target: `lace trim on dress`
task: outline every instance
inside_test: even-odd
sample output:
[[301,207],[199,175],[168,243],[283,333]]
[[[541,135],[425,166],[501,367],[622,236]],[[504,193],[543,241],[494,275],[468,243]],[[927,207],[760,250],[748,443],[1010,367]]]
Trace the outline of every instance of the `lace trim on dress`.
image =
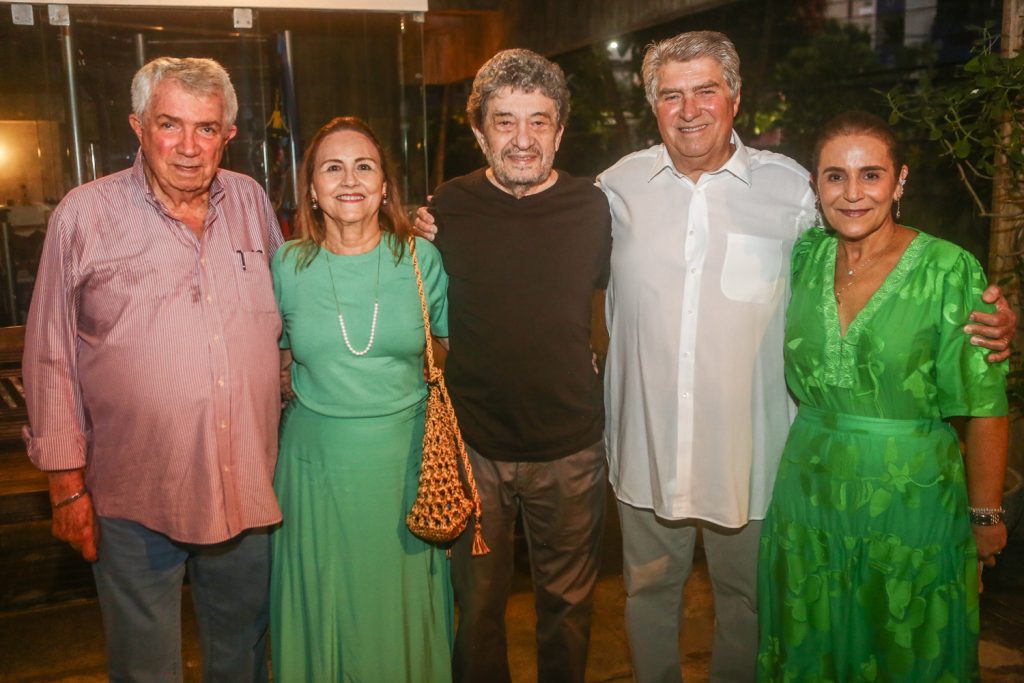
[[917,262],[922,251],[935,238],[918,231],[891,272],[851,322],[844,337],[841,332],[838,314],[838,306],[833,292],[838,239],[832,238],[822,257],[827,259],[822,286],[821,299],[825,322],[824,372],[823,380],[826,384],[841,388],[853,387],[856,367],[856,348],[863,330],[879,307],[896,291],[901,287],[907,274]]

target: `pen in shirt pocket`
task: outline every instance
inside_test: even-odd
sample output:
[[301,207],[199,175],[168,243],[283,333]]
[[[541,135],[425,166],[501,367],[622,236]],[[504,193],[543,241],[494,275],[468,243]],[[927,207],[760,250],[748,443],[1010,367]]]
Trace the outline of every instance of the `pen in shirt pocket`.
[[248,254],[262,254],[264,250],[260,249],[249,251],[236,250],[236,252],[240,258],[241,269],[246,272],[247,266],[245,255]]

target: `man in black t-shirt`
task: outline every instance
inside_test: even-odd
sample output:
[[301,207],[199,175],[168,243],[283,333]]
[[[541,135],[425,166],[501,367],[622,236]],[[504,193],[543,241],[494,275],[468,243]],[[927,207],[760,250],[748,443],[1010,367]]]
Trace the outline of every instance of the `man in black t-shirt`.
[[[560,67],[528,50],[505,50],[488,61],[477,74],[466,110],[489,167],[445,183],[437,190],[430,210],[437,224],[436,242],[449,275],[449,327],[451,348],[445,368],[448,386],[467,445],[483,506],[483,534],[492,551],[486,556],[471,557],[471,534],[464,534],[453,549],[452,575],[460,616],[454,651],[454,679],[459,682],[501,683],[510,681],[503,616],[513,573],[512,551],[516,516],[521,512],[529,549],[537,612],[538,680],[562,683],[583,682],[589,638],[592,594],[597,576],[604,519],[607,466],[602,436],[604,418],[601,381],[594,370],[590,345],[592,294],[607,285],[611,240],[609,210],[604,194],[589,182],[551,168],[569,114],[569,93]],[[432,234],[432,228],[421,219],[417,228]]]

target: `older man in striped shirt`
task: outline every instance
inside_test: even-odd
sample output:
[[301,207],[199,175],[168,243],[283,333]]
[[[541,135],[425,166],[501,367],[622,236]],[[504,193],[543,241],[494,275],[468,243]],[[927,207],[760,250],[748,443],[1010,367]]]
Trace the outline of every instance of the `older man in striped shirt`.
[[267,263],[282,240],[276,217],[261,187],[250,178],[218,168],[225,147],[235,134],[236,96],[226,71],[212,60],[159,58],[141,68],[133,80],[131,125],[142,146],[132,167],[71,191],[56,209],[50,222],[27,327],[24,372],[30,425],[24,430],[31,460],[49,475],[54,534],[81,552],[93,565],[107,639],[111,680],[180,681],[180,586],[187,566],[202,640],[204,680],[266,680],[265,641],[267,627],[268,527],[281,519],[272,488],[280,407],[277,340],[281,329]]

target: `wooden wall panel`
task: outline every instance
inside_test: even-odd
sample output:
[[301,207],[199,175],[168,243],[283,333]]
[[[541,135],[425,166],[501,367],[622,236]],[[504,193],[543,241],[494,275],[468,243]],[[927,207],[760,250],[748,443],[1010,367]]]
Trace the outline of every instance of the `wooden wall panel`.
[[430,0],[430,10],[426,15],[425,38],[425,73],[428,84],[449,83],[472,77],[481,64],[498,50],[511,47],[525,47],[547,55],[555,55],[694,13],[729,4],[736,0]]
[[424,34],[424,75],[427,84],[453,83],[473,77],[481,65],[499,50],[509,46],[506,41],[507,19],[502,11],[483,12],[427,13]]

